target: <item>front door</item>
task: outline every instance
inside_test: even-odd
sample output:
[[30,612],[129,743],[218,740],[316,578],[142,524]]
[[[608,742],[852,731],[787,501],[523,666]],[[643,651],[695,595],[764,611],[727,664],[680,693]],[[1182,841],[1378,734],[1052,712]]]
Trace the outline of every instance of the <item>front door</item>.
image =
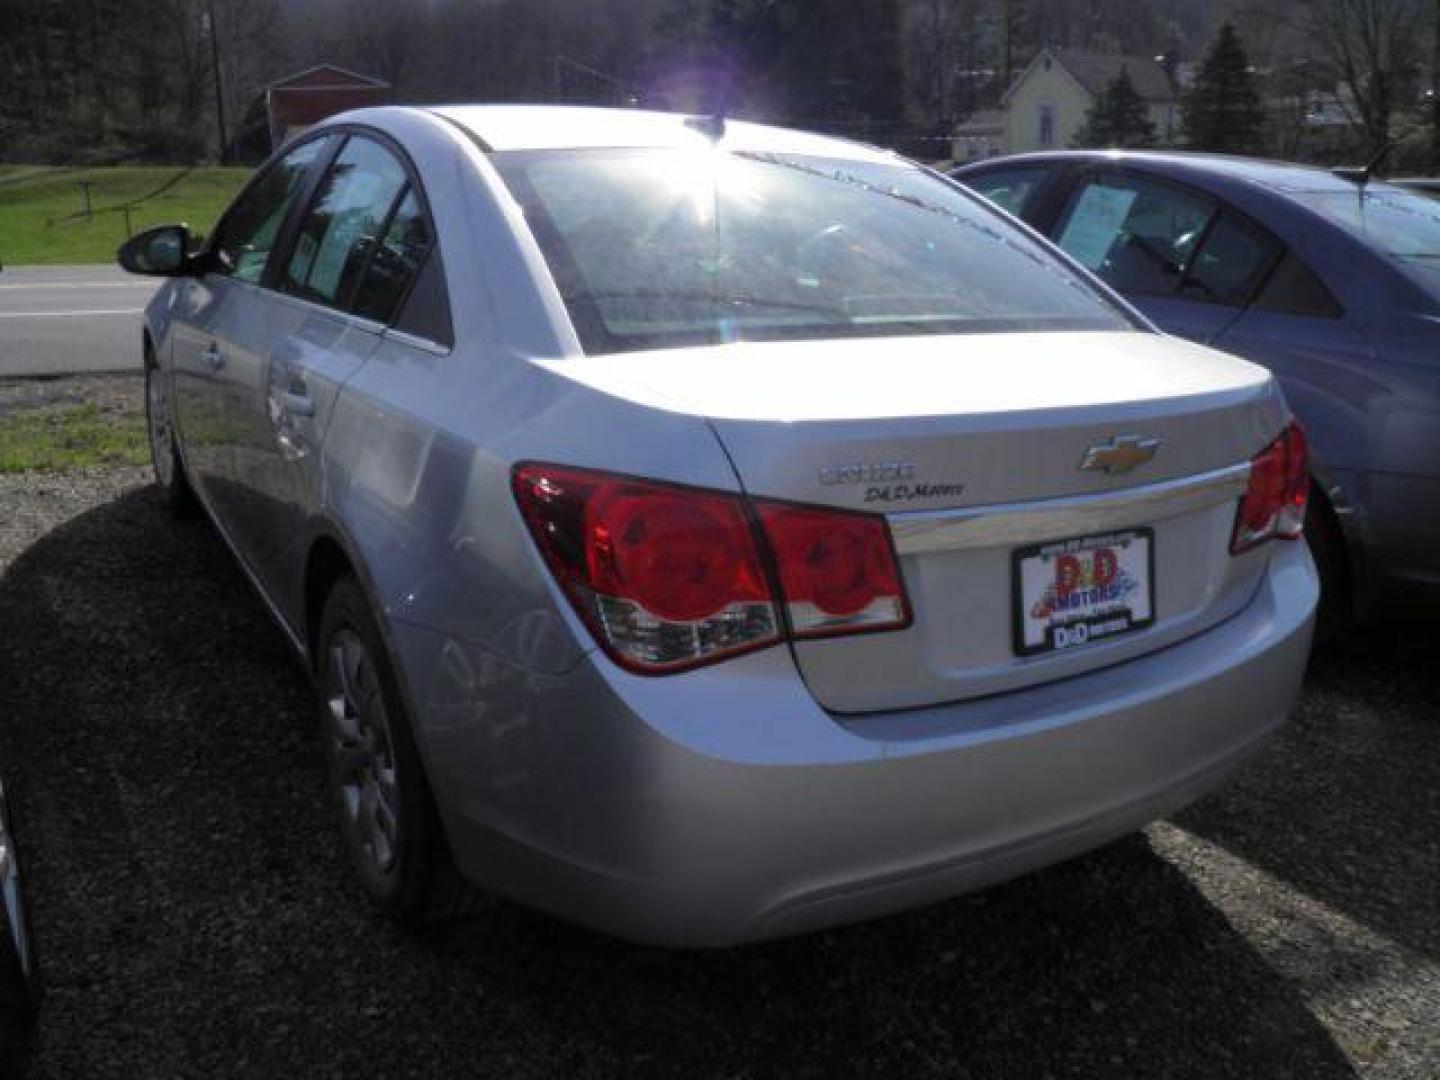
[[275,275],[275,288],[260,294],[255,310],[228,327],[235,425],[234,476],[239,494],[233,539],[283,615],[298,627],[304,616],[300,592],[309,522],[323,500],[320,448],[337,393],[374,351],[406,282],[393,289],[397,263],[389,250],[413,228],[412,215],[419,204],[401,161],[377,141],[359,134],[349,136],[317,185]]
[[325,137],[303,143],[259,173],[225,215],[211,249],[210,264],[203,278],[187,284],[180,301],[174,358],[176,417],[184,446],[186,464],[208,506],[227,535],[233,538],[237,505],[235,482],[236,415],[232,406],[236,381],[244,376],[237,349],[244,346],[235,328],[253,326],[258,317],[271,255],[282,236],[284,223],[302,192],[312,166],[319,160],[327,142]]

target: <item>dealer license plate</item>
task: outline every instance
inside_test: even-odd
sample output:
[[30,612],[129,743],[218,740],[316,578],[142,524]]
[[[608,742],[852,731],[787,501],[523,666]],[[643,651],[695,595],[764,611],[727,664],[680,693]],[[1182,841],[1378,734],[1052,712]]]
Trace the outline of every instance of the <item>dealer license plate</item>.
[[1150,528],[1140,528],[1053,542],[1017,550],[1013,556],[1015,613],[1014,647],[1017,654],[1026,656],[1081,647],[1148,627],[1155,622],[1153,585],[1154,539]]

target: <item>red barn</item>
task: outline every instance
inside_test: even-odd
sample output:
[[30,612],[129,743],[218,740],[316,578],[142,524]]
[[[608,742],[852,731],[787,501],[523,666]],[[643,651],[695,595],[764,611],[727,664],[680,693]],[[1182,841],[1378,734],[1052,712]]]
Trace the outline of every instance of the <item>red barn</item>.
[[352,72],[334,65],[321,64],[266,86],[265,97],[272,145],[277,146],[296,133],[331,116],[351,109],[385,104],[389,100],[390,85],[384,81]]

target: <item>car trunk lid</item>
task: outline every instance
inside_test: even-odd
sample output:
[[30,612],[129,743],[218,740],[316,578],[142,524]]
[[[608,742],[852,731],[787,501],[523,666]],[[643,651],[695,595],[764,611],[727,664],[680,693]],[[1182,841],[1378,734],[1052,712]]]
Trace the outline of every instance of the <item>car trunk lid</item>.
[[[1288,414],[1274,383],[1262,368],[1150,332],[981,335],[752,344],[566,360],[555,366],[602,391],[708,418],[750,496],[886,514],[915,618],[903,631],[796,642],[794,650],[803,678],[820,704],[839,713],[914,707],[1017,689],[1116,663],[1196,633],[1238,610],[1252,594],[1267,555],[1263,548],[1237,557],[1228,552],[1236,502],[1244,489],[1250,458],[1282,429]],[[1131,585],[1135,628],[1091,641],[1032,649],[1021,613],[1039,604],[1036,581],[1058,574],[1061,542],[1100,539],[1074,548],[1087,574],[1100,575],[1094,552],[1108,543]]]

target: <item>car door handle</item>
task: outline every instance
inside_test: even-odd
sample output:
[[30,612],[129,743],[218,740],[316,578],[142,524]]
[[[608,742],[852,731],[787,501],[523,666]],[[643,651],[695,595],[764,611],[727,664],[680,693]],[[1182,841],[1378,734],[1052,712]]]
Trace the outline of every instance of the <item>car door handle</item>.
[[218,370],[222,368],[226,362],[223,354],[216,343],[212,342],[205,350],[203,354],[203,359],[206,365],[213,370]]
[[314,417],[316,409],[313,398],[304,393],[285,392],[280,395],[281,406],[284,412],[298,417]]

